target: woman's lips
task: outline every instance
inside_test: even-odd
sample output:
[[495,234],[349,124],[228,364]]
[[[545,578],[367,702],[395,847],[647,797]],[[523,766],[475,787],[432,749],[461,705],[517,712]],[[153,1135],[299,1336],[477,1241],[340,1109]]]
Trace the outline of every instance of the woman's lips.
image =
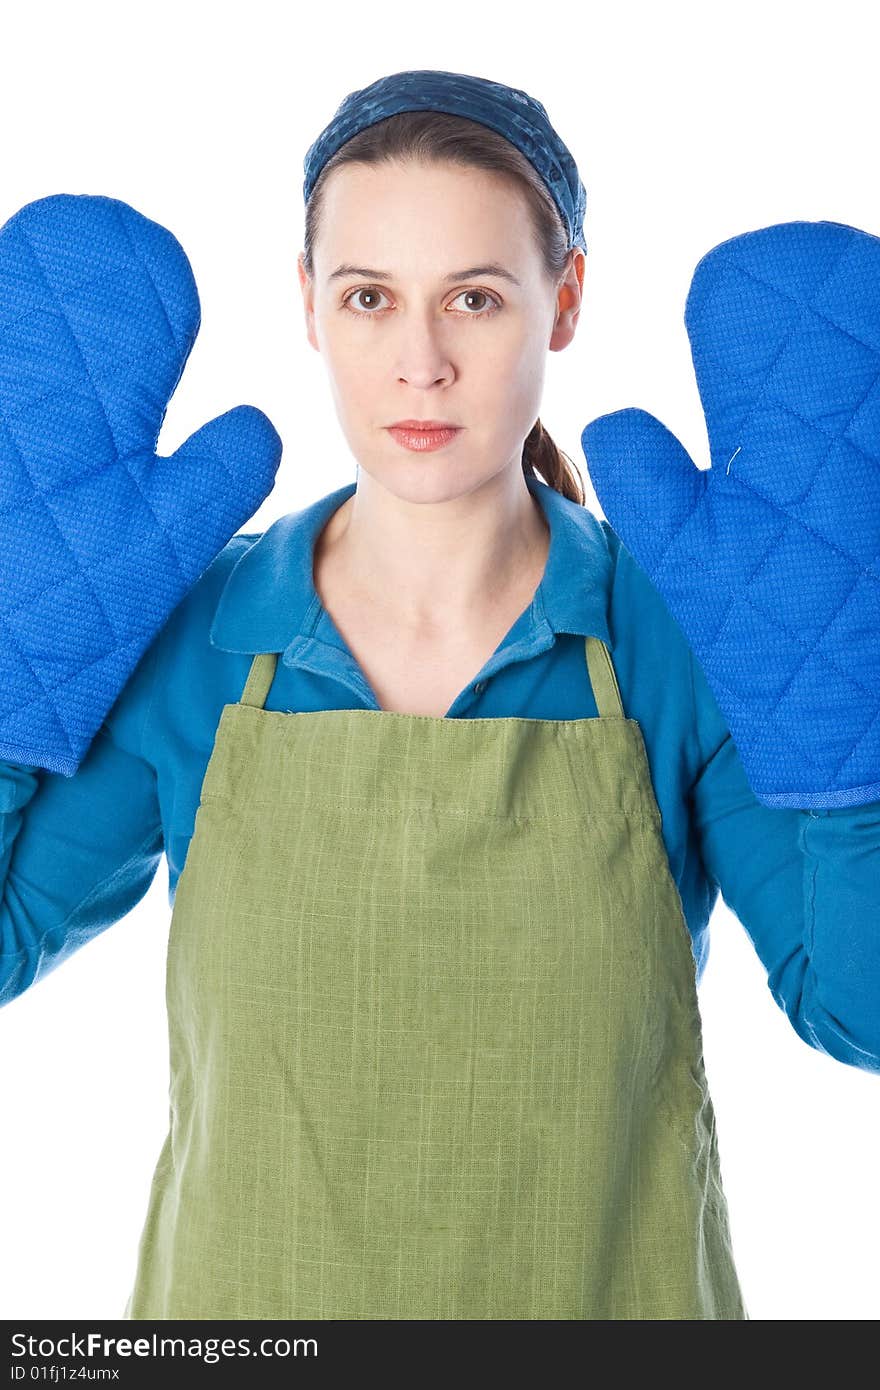
[[394,427],[389,427],[389,433],[399,445],[414,451],[431,451],[446,446],[461,432],[459,428],[417,430],[412,428]]

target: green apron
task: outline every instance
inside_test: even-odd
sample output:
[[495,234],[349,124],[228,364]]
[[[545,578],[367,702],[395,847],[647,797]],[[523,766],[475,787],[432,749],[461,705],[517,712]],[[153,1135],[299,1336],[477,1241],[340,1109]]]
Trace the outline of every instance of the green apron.
[[564,720],[434,717],[361,708],[298,713],[264,709],[278,654],[256,654],[240,703],[224,705],[173,910],[165,977],[170,1051],[170,1128],[155,1169],[126,1319],[748,1319],[735,1268],[703,1053],[692,943],[669,865],[640,726],[624,715],[608,646],[588,636],[585,650],[599,717]]

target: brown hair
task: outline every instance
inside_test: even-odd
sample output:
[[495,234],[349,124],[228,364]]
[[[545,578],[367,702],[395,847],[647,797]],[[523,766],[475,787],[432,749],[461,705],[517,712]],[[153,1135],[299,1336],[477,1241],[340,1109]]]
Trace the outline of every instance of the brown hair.
[[[520,188],[526,198],[547,277],[558,280],[565,269],[569,252],[565,228],[558,210],[536,170],[514,145],[491,129],[469,119],[443,112],[414,111],[397,113],[357,132],[326,162],[306,204],[303,265],[308,276],[313,278],[313,249],[321,212],[323,184],[333,169],[348,163],[374,164],[400,159],[442,162],[486,169],[506,176]],[[522,464],[524,473],[538,478],[568,498],[584,506],[585,496],[582,477],[572,460],[555,443],[538,418],[523,443]]]

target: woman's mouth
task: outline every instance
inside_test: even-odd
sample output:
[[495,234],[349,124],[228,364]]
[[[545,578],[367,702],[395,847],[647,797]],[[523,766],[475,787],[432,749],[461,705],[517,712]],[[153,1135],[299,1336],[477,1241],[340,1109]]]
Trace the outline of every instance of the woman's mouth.
[[403,447],[415,451],[431,451],[446,446],[460,433],[460,428],[426,429],[417,429],[409,427],[393,426],[388,428],[388,432],[397,443]]

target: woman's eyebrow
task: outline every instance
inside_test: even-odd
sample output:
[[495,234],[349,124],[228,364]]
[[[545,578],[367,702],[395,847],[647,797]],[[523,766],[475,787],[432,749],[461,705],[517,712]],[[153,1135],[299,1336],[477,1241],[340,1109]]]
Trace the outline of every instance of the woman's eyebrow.
[[[452,272],[443,277],[444,282],[448,282],[485,276],[493,276],[505,279],[516,285],[520,285],[520,281],[504,267],[496,263],[483,264]],[[379,280],[390,280],[394,277],[390,273],[370,268],[342,263],[328,277],[328,282],[334,279],[352,275]]]

